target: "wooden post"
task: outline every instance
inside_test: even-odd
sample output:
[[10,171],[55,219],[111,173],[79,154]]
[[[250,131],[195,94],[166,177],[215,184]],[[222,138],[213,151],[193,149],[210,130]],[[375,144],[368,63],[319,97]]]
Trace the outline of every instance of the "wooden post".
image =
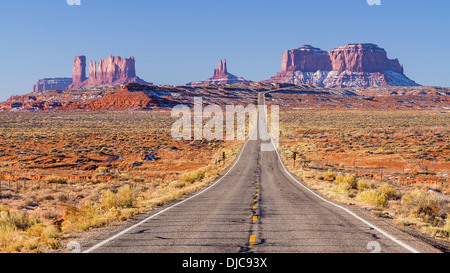
[[297,152],[293,152],[292,159],[293,157],[293,167],[295,170],[295,163],[297,156]]
[[226,154],[224,150],[222,153],[223,165],[225,165]]

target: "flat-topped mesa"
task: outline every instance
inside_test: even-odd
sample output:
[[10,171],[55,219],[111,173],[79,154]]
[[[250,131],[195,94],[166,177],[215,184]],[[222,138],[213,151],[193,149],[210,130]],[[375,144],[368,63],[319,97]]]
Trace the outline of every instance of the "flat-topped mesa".
[[318,70],[332,70],[332,64],[327,52],[309,45],[304,45],[296,49],[286,50],[283,56],[282,63],[282,72],[293,71],[297,71],[314,72]]
[[283,56],[282,65],[282,72],[291,71],[316,72],[318,70],[343,72],[343,71],[372,73],[373,72],[393,71],[403,75],[403,66],[399,63],[398,59],[388,59],[386,51],[374,44],[367,43],[365,44],[350,44],[336,48],[327,52],[309,45],[304,45],[297,49],[287,50]]
[[33,91],[56,90],[64,90],[73,83],[71,78],[44,78],[44,79],[37,80],[39,81],[33,86]]
[[311,84],[324,87],[346,87],[379,86],[417,86],[418,84],[406,77],[403,68],[398,59],[389,59],[385,50],[374,44],[368,43],[358,43],[354,44],[349,44],[331,50],[327,52],[309,45],[304,45],[299,48],[285,51],[282,61],[282,71],[269,79],[262,82],[264,83]]
[[343,72],[347,70],[353,72],[364,72],[371,73],[375,72],[392,71],[400,74],[404,74],[403,67],[399,62],[398,59],[389,59],[387,56],[387,52],[383,49],[374,44],[366,43],[362,44],[350,44],[330,50],[328,53],[330,59],[333,67],[333,71]]
[[86,60],[85,56],[79,56],[75,57],[73,71],[73,84],[68,87],[68,89],[75,89],[86,86],[94,85],[117,84],[122,85],[128,83],[150,84],[136,76],[135,63],[135,57],[126,58],[122,58],[119,56],[113,56],[111,55],[107,58],[97,62],[89,61],[89,77],[86,79]]
[[188,86],[211,85],[210,84],[224,85],[228,84],[245,83],[250,83],[253,81],[245,80],[244,78],[236,76],[228,72],[226,58],[223,62],[222,59],[219,62],[218,66],[215,70],[214,68],[214,73],[212,77],[204,81],[196,81],[187,83]]

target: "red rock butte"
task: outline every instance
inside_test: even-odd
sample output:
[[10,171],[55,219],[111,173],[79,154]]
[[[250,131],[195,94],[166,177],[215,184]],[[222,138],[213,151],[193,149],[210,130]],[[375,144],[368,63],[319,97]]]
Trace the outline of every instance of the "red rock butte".
[[89,77],[86,78],[86,56],[79,56],[75,57],[73,65],[72,84],[66,89],[75,89],[87,86],[97,85],[116,84],[122,85],[128,83],[151,84],[143,80],[136,76],[135,63],[135,57],[126,58],[122,58],[119,56],[114,56],[110,55],[107,59],[96,62],[89,61]]
[[262,82],[272,83],[311,84],[324,87],[353,87],[376,86],[417,86],[418,84],[406,77],[402,66],[397,59],[389,59],[385,50],[374,44],[367,43],[363,44],[348,44],[344,46],[336,48],[327,52],[309,45],[304,45],[299,48],[285,51],[282,60],[282,71],[271,78]]
[[214,72],[213,76],[204,81],[196,81],[188,83],[186,84],[189,86],[209,85],[213,84],[218,85],[223,85],[241,83],[251,83],[252,81],[247,80],[242,77],[236,76],[228,72],[226,58],[223,62],[222,59],[219,62],[218,66],[215,70],[214,68]]

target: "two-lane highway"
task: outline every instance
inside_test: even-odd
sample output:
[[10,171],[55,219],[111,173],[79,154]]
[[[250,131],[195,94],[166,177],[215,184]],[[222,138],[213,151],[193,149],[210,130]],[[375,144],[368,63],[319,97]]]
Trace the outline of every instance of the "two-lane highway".
[[[270,151],[261,151],[261,144],[271,144],[270,140],[262,141],[259,137],[255,140],[248,140],[233,165],[226,174],[208,188],[189,198],[158,212],[149,215],[146,219],[114,236],[97,242],[84,252],[124,253],[131,252],[160,253],[207,253],[266,252],[369,252],[373,250],[384,252],[438,252],[434,248],[369,215],[362,216],[349,208],[332,202],[318,195],[287,172],[276,150]],[[260,114],[258,118],[265,124],[267,120],[266,115]],[[261,93],[259,102],[264,103]]]

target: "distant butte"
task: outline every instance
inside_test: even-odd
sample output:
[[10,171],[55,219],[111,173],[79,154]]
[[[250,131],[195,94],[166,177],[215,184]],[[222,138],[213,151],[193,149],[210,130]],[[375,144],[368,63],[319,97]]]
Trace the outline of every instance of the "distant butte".
[[125,59],[118,56],[114,56],[110,55],[107,59],[96,62],[89,61],[89,77],[87,77],[86,68],[87,64],[85,56],[76,56],[73,63],[72,78],[47,78],[39,80],[33,87],[33,91],[57,90],[76,89],[83,87],[97,85],[123,85],[128,83],[151,84],[143,80],[136,76],[135,61],[134,57],[126,58]]
[[100,60],[99,62],[89,62],[89,77],[86,78],[86,56],[79,56],[75,57],[73,67],[73,74],[72,76],[73,82],[67,89],[75,89],[87,86],[96,85],[117,84],[121,85],[129,83],[150,84],[136,76],[135,63],[134,57],[126,58],[125,59],[118,56],[110,56],[104,60]]
[[223,85],[241,83],[252,83],[252,81],[247,80],[242,77],[236,76],[228,72],[226,58],[223,62],[222,59],[219,62],[218,66],[214,71],[213,77],[211,77],[204,81],[196,81],[187,83],[188,86],[211,85],[213,84],[218,85]]
[[282,61],[282,71],[262,83],[280,83],[303,84],[311,84],[322,87],[358,87],[381,86],[417,86],[419,85],[404,75],[403,66],[399,63],[398,59],[389,59],[385,50],[374,44],[366,43],[360,43],[358,44],[349,44],[334,49],[327,52],[309,45],[304,45],[299,48],[285,51]]

